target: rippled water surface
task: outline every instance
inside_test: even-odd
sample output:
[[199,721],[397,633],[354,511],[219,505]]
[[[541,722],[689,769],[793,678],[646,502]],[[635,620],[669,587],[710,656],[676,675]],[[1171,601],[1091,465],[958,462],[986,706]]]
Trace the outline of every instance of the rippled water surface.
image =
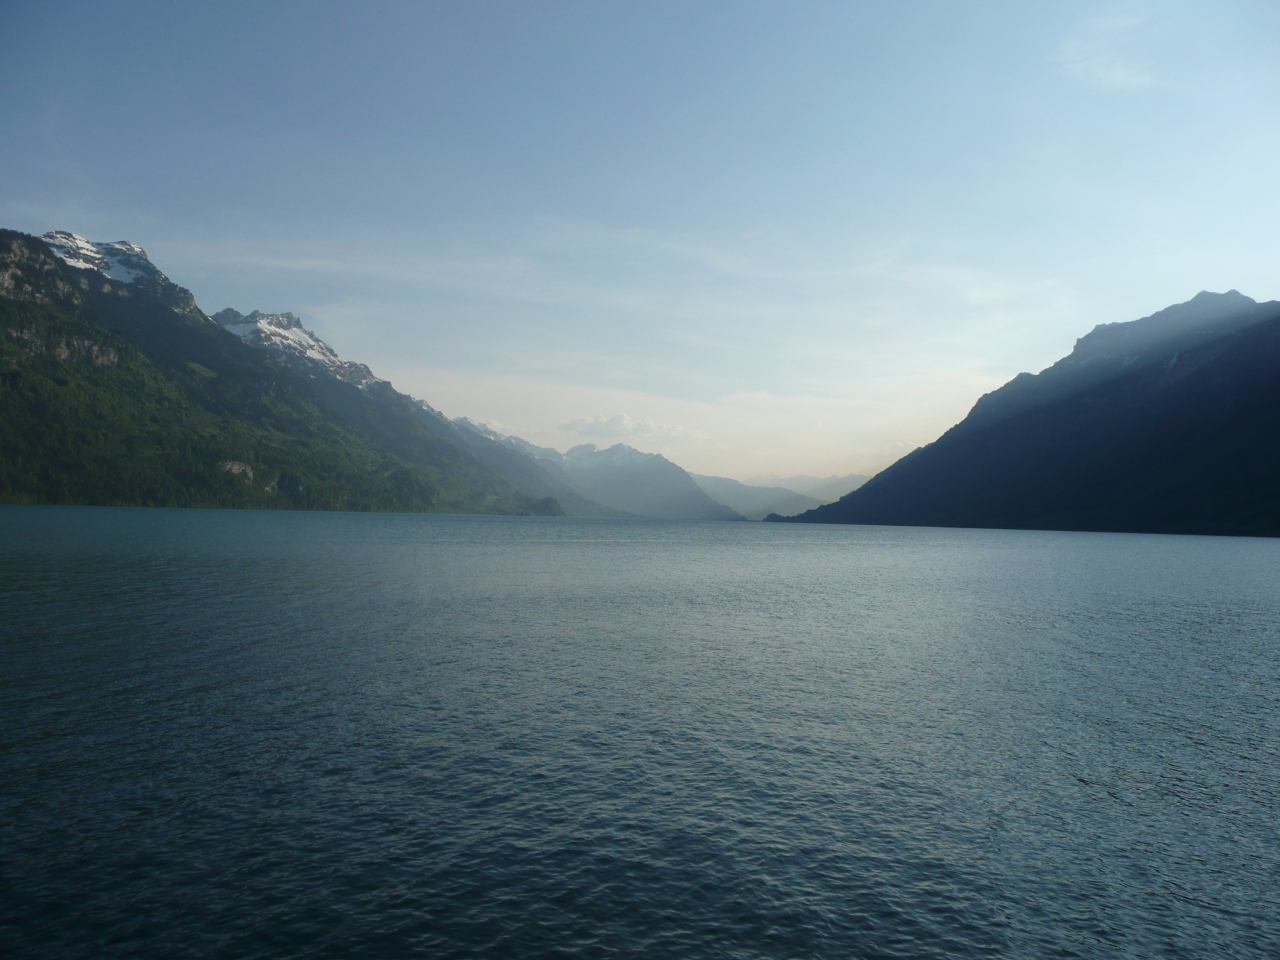
[[88,956],[633,957],[1280,957],[1280,542],[1266,540],[886,528],[64,508],[0,508],[0,953],[10,957]]

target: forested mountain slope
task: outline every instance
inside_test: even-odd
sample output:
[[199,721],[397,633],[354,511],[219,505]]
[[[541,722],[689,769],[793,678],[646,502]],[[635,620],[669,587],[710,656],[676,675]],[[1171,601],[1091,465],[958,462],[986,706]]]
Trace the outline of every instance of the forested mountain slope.
[[89,245],[69,234],[51,235],[51,242],[11,231],[0,231],[0,501],[11,502],[560,514],[554,497],[533,497],[458,440],[455,429],[444,418],[381,381],[359,384],[310,371],[246,342],[203,314],[188,291],[167,280],[133,244]]

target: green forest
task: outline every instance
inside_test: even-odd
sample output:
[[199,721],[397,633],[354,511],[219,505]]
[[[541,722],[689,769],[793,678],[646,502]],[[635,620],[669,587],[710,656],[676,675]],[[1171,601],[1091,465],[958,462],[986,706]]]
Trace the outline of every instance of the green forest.
[[374,395],[348,384],[311,378],[278,362],[262,350],[246,345],[195,310],[174,310],[172,291],[148,291],[65,266],[38,238],[0,230],[0,501],[9,503],[124,505],[559,515],[559,503],[522,494],[510,481],[463,449],[390,388]]

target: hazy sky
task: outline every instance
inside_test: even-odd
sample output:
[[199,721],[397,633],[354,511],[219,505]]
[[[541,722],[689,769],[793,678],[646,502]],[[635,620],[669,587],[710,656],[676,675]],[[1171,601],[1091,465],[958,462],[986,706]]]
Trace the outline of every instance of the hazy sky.
[[73,4],[4,0],[0,51],[0,225],[39,233],[54,228],[138,243],[207,310],[293,310],[341,352],[436,406],[562,449],[585,440],[658,450],[693,471],[728,475],[867,472],[938,436],[986,392],[1021,371],[1046,367],[1097,323],[1133,319],[1206,290],[1238,289],[1262,301],[1280,294],[1280,3],[845,3]]

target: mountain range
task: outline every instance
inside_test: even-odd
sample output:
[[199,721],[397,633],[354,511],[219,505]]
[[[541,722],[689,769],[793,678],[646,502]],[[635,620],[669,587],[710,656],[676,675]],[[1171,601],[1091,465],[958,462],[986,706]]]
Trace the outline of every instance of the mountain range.
[[193,296],[152,265],[142,248],[130,243],[95,244],[66,232],[37,237],[0,230],[0,498],[7,502],[457,511],[558,515],[562,510],[554,497],[531,495],[460,446],[447,419],[375,378],[342,378],[294,344],[252,344],[201,312]]
[[41,238],[0,230],[0,502],[430,511],[694,519],[743,519],[738,513],[709,497],[688,473],[664,457],[619,444],[602,451],[589,444],[562,453],[499,434],[462,418],[451,421],[425,402],[399,392],[364,365],[345,360],[291,313],[222,311],[206,316],[190,292],[163,275],[140,246],[129,242],[96,243],[66,231],[52,231]]
[[1280,536],[1280,302],[1258,303],[1234,290],[1223,294],[1205,293],[1134,322],[1101,325],[1077,341],[1072,353],[1037,375],[1025,373],[977,401],[967,417],[937,440],[910,453],[840,500],[790,518],[791,522],[813,522]]
[[1280,535],[1280,302],[1257,303],[1239,292],[1207,293],[1133,322],[1098,325],[1068,355],[1037,375],[1025,373],[979,399],[962,422],[873,477],[757,477],[748,483],[689,473],[664,457],[619,444],[603,449],[585,443],[563,453],[440,411],[397,390],[362,364],[345,360],[293,314],[226,309],[209,316],[133,242],[96,243],[60,230],[38,237],[0,229],[0,502],[382,510],[844,523]]
[[689,473],[659,454],[645,453],[620,443],[603,450],[590,443],[578,445],[563,453],[552,448],[536,446],[518,437],[500,434],[485,426],[460,417],[452,422],[463,428],[530,457],[551,475],[562,478],[564,483],[615,515],[663,519],[744,520],[738,512],[709,496]]

